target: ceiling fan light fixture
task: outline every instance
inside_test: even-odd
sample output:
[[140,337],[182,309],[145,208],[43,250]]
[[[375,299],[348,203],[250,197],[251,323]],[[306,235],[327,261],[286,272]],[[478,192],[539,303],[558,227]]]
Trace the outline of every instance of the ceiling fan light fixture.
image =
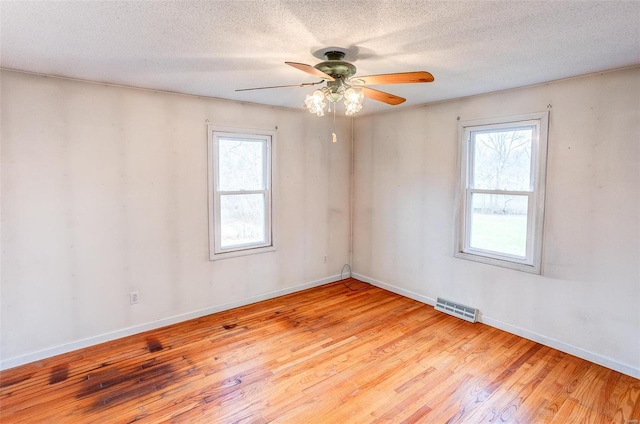
[[327,102],[335,104],[344,98],[345,110],[345,115],[350,116],[360,111],[362,107],[364,96],[361,89],[348,86],[349,85],[339,85],[341,86],[316,90],[311,94],[306,96],[305,105],[309,112],[320,116],[324,116],[324,112]]
[[335,117],[336,108],[335,107],[340,100],[344,100],[345,108],[345,114],[350,117],[361,110],[364,97],[395,106],[404,103],[406,99],[389,93],[368,87],[370,85],[393,84],[426,83],[435,81],[433,75],[425,71],[418,71],[362,76],[355,77],[357,69],[354,65],[343,60],[345,56],[346,50],[332,47],[313,53],[317,57],[325,56],[326,60],[313,66],[296,62],[284,62],[286,64],[315,77],[320,79],[320,81],[290,85],[286,85],[240,89],[235,91],[243,91],[290,87],[305,87],[325,83],[324,87],[306,96],[305,105],[309,112],[323,117],[325,113],[325,106],[329,106],[328,111],[331,112],[331,103],[334,104],[333,112]]
[[341,91],[334,91],[332,90],[327,93],[327,98],[330,102],[335,104],[336,103],[342,99],[343,95]]
[[325,93],[320,89],[314,91],[311,95],[307,95],[305,99],[305,105],[310,113],[314,113],[318,116],[324,116],[324,109],[326,105],[325,97]]
[[344,94],[345,112],[346,116],[350,116],[360,111],[362,108],[364,97],[362,90],[355,88],[351,87],[346,90]]

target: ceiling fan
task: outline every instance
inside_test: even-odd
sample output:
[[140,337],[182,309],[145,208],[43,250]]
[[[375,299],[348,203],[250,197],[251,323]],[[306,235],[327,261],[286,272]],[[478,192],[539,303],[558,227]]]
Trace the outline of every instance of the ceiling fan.
[[364,76],[356,76],[356,67],[352,64],[343,60],[346,52],[336,49],[331,49],[323,53],[326,60],[313,66],[294,62],[285,62],[286,64],[316,77],[321,81],[297,84],[239,89],[235,91],[243,91],[267,89],[290,87],[302,87],[313,86],[327,82],[325,86],[316,90],[311,94],[306,96],[305,105],[309,111],[323,117],[327,102],[335,104],[342,99],[344,99],[346,115],[350,116],[361,110],[364,97],[392,105],[402,104],[407,99],[368,87],[370,85],[413,83],[423,83],[434,82],[434,77],[428,72],[420,71]]

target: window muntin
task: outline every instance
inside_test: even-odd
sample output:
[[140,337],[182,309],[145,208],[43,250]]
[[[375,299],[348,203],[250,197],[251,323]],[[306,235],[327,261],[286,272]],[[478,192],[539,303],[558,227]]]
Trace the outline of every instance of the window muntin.
[[546,151],[546,140],[548,113],[543,113],[510,118],[462,122],[460,126],[461,142],[461,202],[456,256],[477,261],[538,273],[540,269]]
[[210,224],[210,256],[212,260],[274,250],[273,242],[271,172],[272,165],[271,155],[274,133],[270,131],[251,133],[247,131],[209,126],[209,136]]

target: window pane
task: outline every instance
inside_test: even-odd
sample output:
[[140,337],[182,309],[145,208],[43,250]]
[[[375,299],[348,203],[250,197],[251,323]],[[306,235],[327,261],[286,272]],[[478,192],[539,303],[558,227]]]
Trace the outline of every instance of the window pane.
[[470,247],[478,249],[516,256],[525,258],[526,252],[528,196],[520,196],[473,193],[471,198]]
[[220,197],[221,211],[221,248],[227,248],[240,245],[266,243],[265,214],[265,194],[243,194],[241,195],[223,195]]
[[474,146],[473,171],[473,188],[481,189],[498,190],[530,191],[531,155],[533,127],[522,128],[471,133]]
[[263,140],[257,140],[233,138],[224,138],[220,137],[218,140],[219,146],[219,191],[226,191],[253,190],[260,190],[265,189],[266,182],[264,176],[264,159],[266,142]]

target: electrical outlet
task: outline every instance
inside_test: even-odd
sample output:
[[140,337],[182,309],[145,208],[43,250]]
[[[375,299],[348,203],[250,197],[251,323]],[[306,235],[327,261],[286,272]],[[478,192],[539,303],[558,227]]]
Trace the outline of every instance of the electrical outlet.
[[323,258],[323,262],[326,263],[327,262],[327,258],[326,254]]
[[130,304],[137,304],[139,301],[139,296],[137,291],[133,291],[131,292],[130,293]]

